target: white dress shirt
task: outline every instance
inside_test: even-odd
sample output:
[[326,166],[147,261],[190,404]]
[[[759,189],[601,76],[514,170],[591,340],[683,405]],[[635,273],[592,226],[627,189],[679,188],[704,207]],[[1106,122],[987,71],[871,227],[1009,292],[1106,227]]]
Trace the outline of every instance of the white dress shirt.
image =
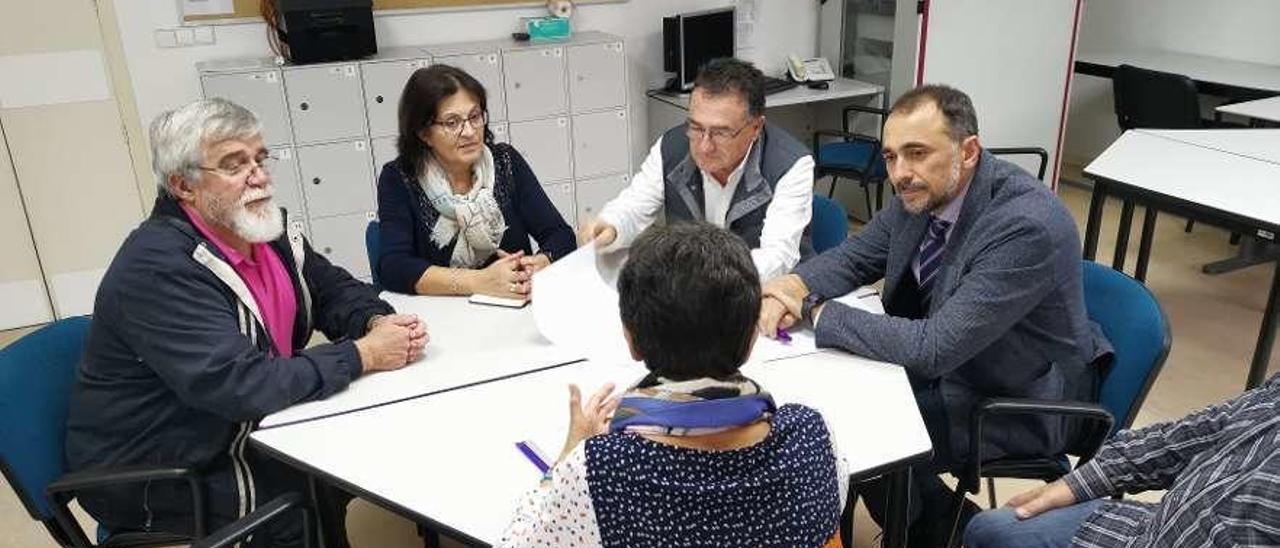
[[[812,216],[813,176],[813,156],[805,155],[796,161],[779,180],[773,190],[773,198],[767,206],[758,248],[752,249],[751,254],[762,282],[789,272],[800,260],[800,240]],[[629,247],[637,236],[654,222],[663,209],[665,177],[661,149],[662,141],[659,137],[628,187],[602,208],[600,219],[614,227],[618,237],[605,251]],[[702,170],[705,220],[724,228],[730,202],[744,171],[748,154],[730,176],[729,183],[722,188],[709,173]]]

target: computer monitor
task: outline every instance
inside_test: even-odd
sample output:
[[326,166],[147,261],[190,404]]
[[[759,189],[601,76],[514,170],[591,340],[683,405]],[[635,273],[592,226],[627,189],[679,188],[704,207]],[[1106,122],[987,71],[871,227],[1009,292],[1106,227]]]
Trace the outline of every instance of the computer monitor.
[[683,14],[663,18],[664,51],[664,71],[676,73],[668,88],[684,91],[692,89],[697,73],[705,64],[713,59],[724,57],[733,57],[735,52],[735,10],[731,7]]

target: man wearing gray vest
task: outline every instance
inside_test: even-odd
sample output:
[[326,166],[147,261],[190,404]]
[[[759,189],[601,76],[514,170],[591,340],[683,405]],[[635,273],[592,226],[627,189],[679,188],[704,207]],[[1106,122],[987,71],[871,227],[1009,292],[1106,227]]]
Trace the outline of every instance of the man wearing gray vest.
[[690,100],[688,122],[667,131],[654,145],[631,184],[604,207],[598,218],[590,220],[582,229],[581,240],[594,242],[604,251],[625,248],[663,212],[668,222],[702,220],[729,230],[747,242],[761,281],[785,274],[813,252],[808,230],[811,213],[814,164],[808,148],[780,128],[764,122],[764,75],[748,62],[728,58],[711,61],[699,72]]

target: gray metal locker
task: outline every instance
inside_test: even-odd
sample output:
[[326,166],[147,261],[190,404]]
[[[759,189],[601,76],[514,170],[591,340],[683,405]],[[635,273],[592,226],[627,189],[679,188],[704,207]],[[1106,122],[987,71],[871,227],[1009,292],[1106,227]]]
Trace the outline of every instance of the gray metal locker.
[[568,225],[576,230],[576,209],[574,195],[574,187],[573,183],[554,183],[556,184],[543,185],[542,189]]
[[443,56],[436,59],[436,63],[449,65],[462,69],[475,78],[483,85],[486,91],[489,116],[490,121],[503,121],[507,119],[507,113],[506,94],[503,86],[502,65],[501,58],[496,50],[470,54]]
[[369,135],[376,138],[398,134],[398,119],[397,114],[399,102],[405,85],[409,78],[416,70],[430,66],[428,59],[407,59],[363,64],[361,70],[368,123]]
[[567,116],[540,120],[510,123],[511,144],[521,153],[541,182],[548,183],[570,179],[572,174],[569,156],[570,150],[570,134]]
[[568,47],[568,70],[570,99],[573,113],[578,113],[622,106],[626,103],[626,89],[625,56],[622,41],[599,44],[592,44]]
[[278,146],[271,149],[272,153],[277,159],[276,165],[272,169],[270,173],[274,190],[274,196],[277,204],[287,209],[289,220],[301,220],[306,218],[307,214],[299,180],[296,151],[292,146]]
[[577,217],[582,222],[598,216],[602,207],[619,194],[630,183],[630,176],[626,174],[613,175],[588,179],[581,179],[576,182],[575,192],[577,200]]
[[371,273],[367,257],[364,236],[368,223],[377,217],[371,210],[352,214],[313,220],[311,224],[311,244],[314,250],[322,254],[332,263],[345,269],[355,278],[368,279]]
[[495,143],[510,143],[510,134],[509,125],[506,123],[489,123],[489,129],[493,134]]
[[318,218],[367,211],[376,209],[372,191],[372,167],[368,141],[349,141],[334,143],[299,147],[297,151],[302,186],[313,231]]
[[508,118],[514,122],[562,114],[567,111],[567,90],[565,84],[565,63],[563,46],[533,49],[504,51],[503,58]]
[[268,145],[287,143],[293,139],[279,70],[268,70],[240,73],[216,74],[205,74],[200,78],[205,98],[222,97],[247,108],[255,113],[263,127],[264,139]]
[[375,181],[375,190],[377,178],[381,176],[381,172],[385,164],[393,160],[398,156],[397,145],[397,136],[372,139],[373,170]]
[[630,151],[628,145],[630,135],[627,112],[619,108],[619,110],[577,115],[573,116],[574,175],[577,179],[613,173],[629,171],[629,161]]
[[286,94],[293,126],[295,143],[302,144],[360,137],[367,134],[366,118],[359,67],[355,64],[341,64],[289,69],[284,71]]

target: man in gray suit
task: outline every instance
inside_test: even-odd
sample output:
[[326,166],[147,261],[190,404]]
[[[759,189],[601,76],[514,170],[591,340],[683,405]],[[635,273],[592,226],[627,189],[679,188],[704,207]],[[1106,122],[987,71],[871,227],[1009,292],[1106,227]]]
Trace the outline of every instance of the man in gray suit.
[[[897,197],[855,236],[765,286],[759,327],[767,337],[801,320],[813,323],[819,345],[905,366],[934,445],[934,460],[914,475],[911,544],[935,547],[945,540],[949,491],[936,475],[966,460],[969,419],[973,405],[986,397],[1061,399],[1092,398],[1096,368],[1092,366],[1110,347],[1087,319],[1083,304],[1080,243],[1074,219],[1051,191],[1023,170],[984,151],[978,140],[976,115],[968,95],[949,87],[930,84],[910,91],[896,101],[885,124],[882,151]],[[1017,416],[986,422],[982,457],[1054,454],[1069,443],[1065,421],[1039,416]],[[885,315],[875,315],[828,300],[883,278]],[[868,500],[872,516],[880,520],[883,485],[858,489]],[[977,512],[971,503],[966,514]]]

